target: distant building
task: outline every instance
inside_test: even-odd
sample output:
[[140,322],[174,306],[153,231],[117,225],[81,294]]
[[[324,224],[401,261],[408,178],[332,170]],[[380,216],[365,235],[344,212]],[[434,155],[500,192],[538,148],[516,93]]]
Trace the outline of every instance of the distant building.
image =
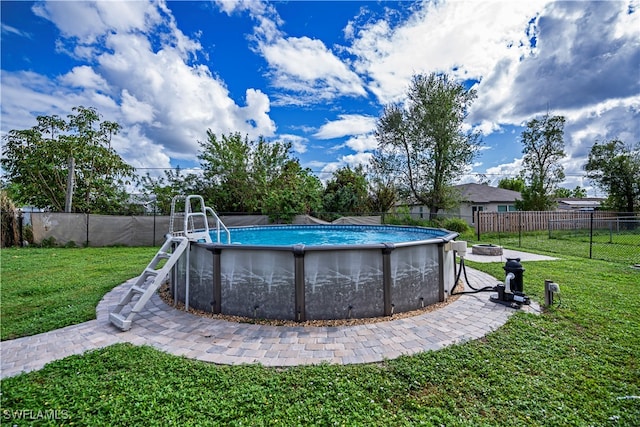
[[[521,200],[521,193],[516,191],[494,187],[484,184],[469,183],[454,186],[461,194],[462,201],[458,209],[441,212],[446,215],[454,216],[466,219],[469,224],[473,224],[478,212],[509,212],[516,211],[515,204],[516,200]],[[413,217],[428,218],[429,208],[423,205],[414,205],[409,207]]]
[[570,210],[591,211],[598,210],[605,199],[601,198],[562,198],[556,199],[557,205],[557,210]]

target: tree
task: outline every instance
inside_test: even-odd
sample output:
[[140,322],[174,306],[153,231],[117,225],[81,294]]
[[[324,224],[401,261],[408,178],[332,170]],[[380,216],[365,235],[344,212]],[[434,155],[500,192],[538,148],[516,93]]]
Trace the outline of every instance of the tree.
[[491,180],[485,175],[487,174],[477,173],[476,175],[477,183],[483,185],[489,185],[491,184]]
[[397,199],[397,190],[393,178],[393,169],[390,167],[391,163],[387,161],[389,157],[387,152],[385,153],[378,149],[374,152],[369,164],[368,170],[369,192],[369,207],[372,212],[379,213],[384,217],[385,213],[389,211],[394,205]]
[[463,85],[453,81],[446,75],[432,73],[428,76],[422,75],[414,76],[408,90],[406,103],[403,107],[396,105],[386,106],[377,124],[376,137],[378,141],[378,148],[387,155],[381,159],[386,162],[401,195],[416,202],[429,206],[432,219],[440,209],[452,208],[460,201],[452,186],[476,156],[479,147],[478,134],[464,131],[463,124],[468,108],[476,97],[475,90],[466,90]]
[[576,186],[571,192],[571,196],[569,197],[576,198],[586,198],[587,196],[587,190],[579,186]]
[[342,215],[361,215],[367,213],[368,209],[368,185],[363,166],[357,166],[354,170],[347,166],[334,171],[332,178],[327,182],[324,193],[323,200],[323,208],[326,213],[326,219],[335,219]]
[[529,121],[521,135],[524,156],[522,165],[524,178],[527,185],[522,192],[522,200],[515,203],[518,210],[541,211],[551,210],[555,204],[553,194],[558,185],[564,178],[564,171],[560,161],[565,155],[563,138],[565,118],[561,116],[552,116],[548,113],[540,118],[535,118]]
[[202,194],[204,188],[202,177],[193,173],[184,174],[178,166],[177,169],[164,170],[164,177],[151,177],[149,173],[141,179],[140,183],[144,193],[149,199],[154,200],[154,209],[158,214],[165,215],[169,215],[171,211],[171,204],[174,196],[180,195],[197,194]]
[[596,142],[590,151],[587,162],[584,167],[588,177],[597,186],[608,193],[607,205],[612,209],[619,212],[632,212],[640,210],[640,143],[633,150],[618,139],[601,143]]
[[200,192],[221,212],[263,213],[275,218],[289,220],[293,215],[312,212],[320,207],[322,188],[320,181],[312,175],[310,170],[301,168],[297,159],[291,158],[291,144],[282,142],[268,142],[261,138],[257,141],[250,141],[247,137],[243,138],[237,133],[218,137],[209,130],[207,141],[200,143],[202,150],[198,157],[201,161],[205,184]]
[[513,178],[504,178],[500,180],[498,184],[498,188],[506,189],[514,191],[520,192],[524,191],[525,185],[523,178],[519,177]]
[[280,174],[272,181],[263,201],[263,214],[269,215],[272,221],[285,222],[291,222],[294,216],[300,214],[311,214],[319,211],[322,207],[322,184],[318,178],[314,176],[310,169],[303,169],[297,160],[290,160],[284,167]]
[[586,190],[580,187],[581,186],[576,186],[573,190],[561,187],[556,188],[553,195],[554,199],[567,198],[585,198],[587,195]]
[[17,210],[12,200],[8,197],[7,193],[4,189],[0,189],[0,247],[8,247],[20,244],[20,238],[17,214]]
[[253,213],[257,212],[257,195],[253,188],[249,177],[253,142],[249,142],[248,137],[243,139],[239,133],[223,135],[220,139],[208,129],[206,141],[200,143],[201,151],[198,156],[202,166],[204,179],[208,184],[203,195],[206,199],[210,201],[216,209],[222,212],[236,212]]
[[[115,122],[103,121],[95,108],[73,107],[74,114],[68,115],[66,120],[56,115],[37,117],[37,125],[29,129],[9,131],[4,149],[4,156],[1,161],[12,196],[16,202],[56,211],[111,212],[122,209],[129,201],[124,187],[135,179],[134,168],[126,163],[111,146],[111,140],[121,127]],[[74,199],[76,193],[79,197]]]

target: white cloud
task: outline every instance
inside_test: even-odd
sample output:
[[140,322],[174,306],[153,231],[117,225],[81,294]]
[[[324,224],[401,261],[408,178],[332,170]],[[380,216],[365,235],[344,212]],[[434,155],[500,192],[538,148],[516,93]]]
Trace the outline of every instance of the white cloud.
[[338,116],[338,120],[328,122],[321,126],[321,127],[313,136],[319,139],[332,139],[347,136],[365,134],[373,131],[376,126],[376,118],[370,116],[343,114]]
[[341,58],[321,40],[305,36],[299,37],[288,37],[280,28],[284,23],[279,16],[275,7],[269,3],[258,1],[215,1],[222,11],[230,15],[235,12],[248,11],[253,19],[257,21],[253,34],[254,50],[266,60],[269,68],[268,75],[275,90],[274,96],[274,105],[303,105],[314,104],[344,96],[366,96],[364,83],[359,75],[351,70],[347,62]]
[[161,21],[160,11],[153,3],[144,1],[117,2],[113,1],[83,2],[72,2],[49,1],[36,3],[32,9],[35,14],[52,22],[58,27],[64,37],[76,39],[79,44],[92,44],[110,32],[130,32],[136,30],[146,31]]
[[321,170],[317,174],[320,180],[325,183],[332,178],[332,174],[345,164],[341,163],[343,162],[338,161],[332,162],[325,163]]
[[[588,107],[562,112],[567,118],[565,129],[565,151],[567,155],[563,162],[568,181],[575,180],[572,176],[584,175],[584,166],[587,162],[589,153],[595,142],[609,141],[613,139],[618,139],[628,144],[634,144],[639,140],[640,106],[640,95],[624,99],[613,99]],[[584,183],[572,184],[571,188]]]
[[353,169],[361,165],[364,166],[368,165],[372,154],[370,153],[355,153],[357,154],[352,154],[340,156],[336,161],[322,164],[321,162],[313,165],[322,168],[318,174],[319,178],[322,182],[325,182],[331,178],[333,173],[339,169],[348,166]]
[[90,66],[84,65],[75,67],[69,72],[60,77],[60,81],[63,85],[91,90],[92,89],[105,91],[108,90],[108,84],[104,78],[98,74]]
[[228,15],[232,15],[233,13],[245,11],[245,10],[250,11],[254,15],[259,16],[265,14],[265,11],[270,9],[267,3],[259,0],[214,0],[215,4],[224,12]]
[[[537,19],[536,48],[534,54],[518,58],[502,58],[478,86],[478,100],[472,109],[472,119],[515,124],[529,119],[550,109],[554,111],[589,107],[600,103],[610,98],[625,97],[640,91],[640,81],[637,77],[637,68],[640,61],[640,23],[637,12],[631,16],[627,13],[627,5],[623,2],[553,2],[541,11]],[[618,30],[622,24],[626,31]]]
[[317,169],[321,169],[326,166],[326,162],[315,160],[314,160],[307,162],[305,165],[310,168],[315,170]]
[[[388,19],[359,23],[355,20],[346,27],[345,34],[354,36],[349,51],[357,57],[353,69],[370,81],[369,88],[383,104],[403,100],[412,75],[417,73],[446,72],[461,81],[474,80],[478,96],[471,109],[468,122],[485,136],[501,131],[505,125],[518,125],[549,110],[567,117],[565,129],[565,172],[572,176],[585,173],[581,168],[595,139],[619,138],[632,141],[640,139],[639,114],[640,110],[638,68],[640,61],[640,1],[627,2],[461,2],[451,1],[423,3],[422,7],[405,21],[395,25]],[[518,158],[513,163],[487,169],[487,173],[513,175],[519,172],[520,166]]]
[[494,122],[487,120],[483,120],[482,122],[475,126],[472,130],[486,136],[501,130],[501,126]]
[[153,120],[153,107],[146,103],[140,101],[133,95],[129,94],[128,90],[124,89],[122,92],[122,100],[121,107],[124,118],[128,123],[151,123]]
[[515,177],[519,175],[522,169],[522,158],[515,158],[512,162],[498,165],[496,166],[487,168],[486,174],[490,176],[498,176],[499,178],[508,177]]
[[293,151],[301,154],[307,152],[307,146],[308,140],[305,138],[298,135],[288,134],[282,134],[278,135],[277,139],[282,141],[291,143]]
[[2,100],[1,104],[2,114],[2,130],[17,129],[26,129],[36,125],[35,116],[57,114],[63,116],[70,113],[74,106],[87,105],[86,94],[79,94],[38,73],[27,71],[10,72],[3,69],[1,73],[2,89]]
[[[232,99],[224,82],[213,75],[206,65],[192,64],[192,58],[203,49],[199,42],[184,35],[177,25],[171,12],[163,2],[42,2],[32,8],[37,15],[53,22],[61,32],[60,50],[87,64],[76,66],[53,82],[43,76],[25,73],[3,73],[3,128],[10,123],[20,123],[23,128],[33,126],[33,114],[68,114],[74,105],[96,106],[105,119],[129,125],[136,123],[135,131],[128,132],[136,139],[129,142],[134,146],[148,148],[129,150],[123,143],[121,155],[138,166],[154,166],[159,162],[168,166],[168,158],[193,160],[199,148],[198,141],[204,139],[206,130],[210,129],[216,134],[239,132],[252,138],[275,135],[276,125],[270,117],[270,99],[258,89],[246,88],[244,105],[239,105]],[[6,82],[14,82],[12,89],[7,89]],[[31,121],[26,121],[31,112]],[[128,133],[119,135],[123,139]]]
[[636,5],[636,13],[628,13],[631,3],[619,2],[491,2],[477,3],[450,1],[426,3],[405,21],[393,27],[388,19],[360,23],[350,21],[344,33],[355,37],[349,51],[357,57],[353,69],[370,80],[369,88],[383,104],[403,99],[412,75],[437,71],[447,72],[460,80],[477,80],[478,97],[471,110],[470,122],[485,135],[501,130],[501,125],[518,124],[546,111],[548,107],[555,111],[598,104],[611,96],[625,97],[640,90],[640,82],[637,78],[637,68],[640,61],[640,23],[638,19],[637,0],[632,0]]
[[354,168],[360,165],[366,166],[369,163],[373,153],[358,153],[346,155],[341,157],[341,164],[349,166]]
[[437,71],[444,71],[461,80],[478,79],[489,74],[497,62],[507,58],[515,59],[529,52],[529,42],[525,33],[529,21],[541,7],[542,2],[424,2],[422,8],[399,26],[392,29],[386,19],[366,24],[358,34],[349,50],[359,58],[354,62],[355,71],[371,79],[370,90],[375,93],[381,103],[396,102],[403,98],[412,75]]
[[341,96],[362,96],[366,95],[362,82],[359,76],[350,70],[345,63],[326,47],[322,41],[305,37],[298,38],[292,37],[260,42],[260,50],[270,66],[273,85],[278,89],[283,90],[288,93],[292,92],[301,94],[307,99],[316,102]]
[[346,146],[355,151],[359,153],[375,150],[378,146],[378,142],[374,135],[370,133],[370,134],[359,135],[349,138],[345,143]]
[[246,89],[246,106],[240,108],[239,117],[244,117],[246,124],[251,127],[244,126],[241,128],[254,137],[261,136],[269,136],[273,135],[276,129],[275,124],[268,114],[270,110],[270,100],[264,93],[259,90],[253,89]]
[[16,28],[5,24],[6,23],[1,23],[0,26],[0,30],[2,34],[13,34],[21,37],[32,38],[31,34],[28,33],[20,30]]

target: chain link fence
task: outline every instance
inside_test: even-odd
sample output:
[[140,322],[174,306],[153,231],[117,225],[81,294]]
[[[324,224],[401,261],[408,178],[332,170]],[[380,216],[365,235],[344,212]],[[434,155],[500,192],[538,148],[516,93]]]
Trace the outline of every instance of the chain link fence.
[[[398,214],[341,216],[332,223],[368,224],[385,223],[445,227],[447,220],[458,219],[468,224],[474,223],[478,241],[519,248],[582,257],[635,265],[640,263],[640,218],[626,214],[595,212],[573,213],[570,218],[554,213],[511,212],[503,214],[490,213],[497,218],[492,221],[493,229],[489,228],[484,217],[472,218],[440,214],[437,223],[407,212]],[[32,212],[27,216],[18,211],[13,222],[3,220],[4,225],[12,225],[14,231],[4,233],[3,246],[20,246],[28,243],[44,246],[159,246],[164,240],[164,235],[169,231],[169,217],[164,215],[102,215],[75,213]],[[222,221],[230,227],[279,223],[278,215],[220,214]],[[311,215],[299,215],[294,218],[293,223],[302,224],[330,223]],[[315,214],[325,218],[332,216],[327,213]],[[484,228],[480,231],[480,221]]]
[[[78,247],[129,246],[160,246],[164,241],[164,237],[169,231],[170,217],[165,215],[105,215],[77,213],[32,212],[29,218],[29,222],[25,225],[23,215],[16,218],[16,236],[21,236],[8,242],[7,246],[22,246],[29,244],[48,247],[55,246]],[[297,215],[288,223],[301,224],[379,224],[383,221],[380,216],[373,215],[361,216],[341,216],[331,223],[309,215]],[[278,224],[277,215],[231,214],[218,213],[222,222],[229,227],[236,227],[258,225]],[[215,224],[210,220],[210,227],[215,229]]]
[[569,223],[565,220],[549,221],[549,239],[556,240],[560,242],[571,242],[575,244],[575,250],[583,255],[588,251],[588,258],[611,260],[623,259],[630,263],[640,263],[640,217],[619,216],[595,219],[593,215]]
[[640,218],[624,213],[581,212],[576,214],[570,219],[549,219],[543,229],[526,231],[525,226],[515,233],[512,229],[508,231],[488,231],[478,235],[478,240],[487,241],[501,245],[534,250],[541,250],[562,255],[568,255],[592,259],[597,259],[626,264],[635,265],[640,264]]

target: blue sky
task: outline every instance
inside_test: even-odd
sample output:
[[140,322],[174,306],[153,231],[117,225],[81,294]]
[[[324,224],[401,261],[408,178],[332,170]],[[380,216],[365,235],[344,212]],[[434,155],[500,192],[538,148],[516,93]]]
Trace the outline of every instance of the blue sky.
[[37,115],[66,115],[77,105],[96,107],[106,120],[114,120],[124,126],[113,145],[125,160],[143,173],[157,174],[170,167],[197,168],[198,141],[205,140],[207,128],[219,135],[237,131],[250,137],[291,141],[300,162],[325,180],[338,167],[366,163],[376,145],[373,130],[385,104],[402,101],[411,77],[419,73],[444,72],[475,88],[478,94],[465,125],[483,133],[483,150],[461,182],[475,182],[482,173],[494,186],[502,177],[515,176],[520,170],[522,144],[519,139],[523,123],[548,111],[565,116],[565,187],[585,186],[591,195],[598,195],[581,170],[593,142],[618,138],[632,145],[640,140],[640,1],[430,1],[422,2],[318,1],[261,2],[257,1],[141,1],[124,2],[110,1],[1,2],[1,132],[32,127]]

